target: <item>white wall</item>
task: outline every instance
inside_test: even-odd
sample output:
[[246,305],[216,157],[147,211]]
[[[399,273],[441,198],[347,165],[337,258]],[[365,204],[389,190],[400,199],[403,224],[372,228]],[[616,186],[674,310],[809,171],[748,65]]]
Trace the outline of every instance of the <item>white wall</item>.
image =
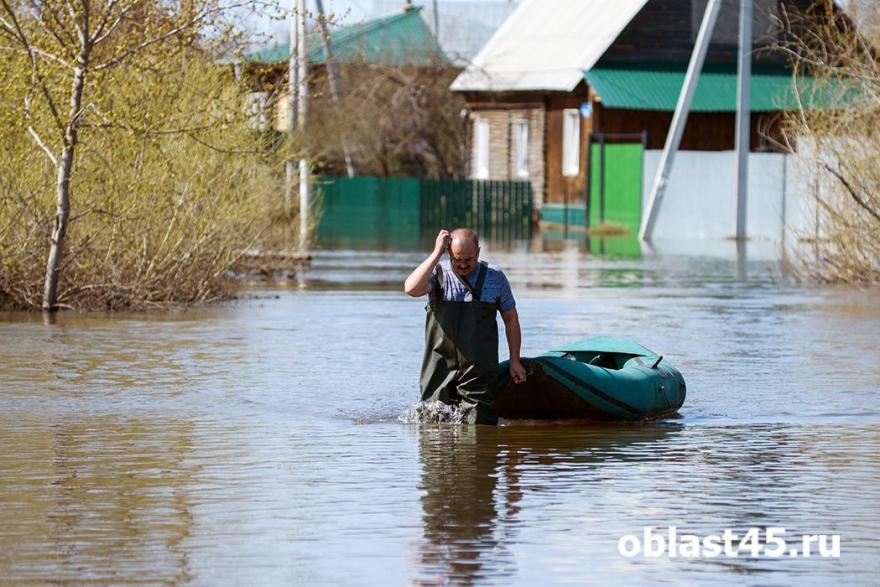
[[[724,239],[734,237],[736,232],[736,151],[709,152],[697,151],[679,151],[675,156],[670,181],[661,204],[653,235],[655,239],[682,238]],[[806,228],[810,215],[806,205],[810,183],[805,166],[797,157],[775,153],[750,153],[747,233],[750,239],[781,242],[783,238],[783,221],[787,226],[786,240],[791,238],[791,230]],[[643,180],[643,218],[647,213],[647,203],[662,151],[649,150],[645,152]]]

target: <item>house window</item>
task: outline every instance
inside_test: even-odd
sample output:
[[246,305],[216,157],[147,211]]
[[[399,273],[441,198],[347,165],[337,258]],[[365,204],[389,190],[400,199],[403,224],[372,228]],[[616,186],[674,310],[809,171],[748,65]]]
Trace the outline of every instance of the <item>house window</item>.
[[525,120],[516,120],[513,124],[514,154],[515,170],[516,176],[520,178],[529,178],[528,159],[528,122]]
[[489,120],[477,117],[474,127],[474,177],[477,179],[489,179]]
[[576,176],[579,172],[579,162],[580,156],[579,152],[580,138],[580,112],[576,109],[565,109],[563,112],[563,145],[562,168],[563,175],[568,176]]

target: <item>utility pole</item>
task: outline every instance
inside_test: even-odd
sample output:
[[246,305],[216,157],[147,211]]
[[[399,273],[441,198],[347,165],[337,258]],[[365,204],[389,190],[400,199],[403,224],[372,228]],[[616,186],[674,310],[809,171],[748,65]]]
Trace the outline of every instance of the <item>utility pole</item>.
[[306,132],[308,113],[308,99],[307,60],[305,36],[306,15],[305,0],[296,0],[297,42],[297,119],[300,139],[302,144],[301,155],[299,162],[299,194],[300,230],[299,247],[303,250],[308,248],[308,234],[310,215],[310,173],[306,149]]
[[656,220],[669,179],[675,154],[679,148],[685,125],[692,101],[721,5],[721,0],[709,0],[704,15],[670,127],[649,198],[648,210],[641,224],[639,236],[641,240],[650,240]]
[[294,13],[289,23],[289,44],[288,77],[287,109],[288,113],[287,128],[291,152],[291,156],[287,160],[285,166],[286,175],[285,192],[285,209],[288,216],[292,209],[293,192],[294,188],[295,168],[293,157],[294,153],[295,137],[298,119],[297,107],[298,79],[297,57],[298,45],[298,21],[296,1],[295,0]]
[[[334,104],[338,106],[341,99],[341,84],[337,64],[333,54],[332,45],[330,41],[330,35],[323,6],[323,0],[316,0],[317,12],[317,20],[319,25],[325,53],[327,70],[330,84],[331,98]],[[341,133],[341,139],[344,158],[348,177],[355,177],[355,172],[351,152],[344,128]]]
[[738,96],[736,122],[737,180],[737,203],[736,236],[737,241],[745,241],[747,237],[748,162],[750,147],[750,92],[751,70],[752,28],[752,6],[753,0],[740,0],[739,28],[738,71]]

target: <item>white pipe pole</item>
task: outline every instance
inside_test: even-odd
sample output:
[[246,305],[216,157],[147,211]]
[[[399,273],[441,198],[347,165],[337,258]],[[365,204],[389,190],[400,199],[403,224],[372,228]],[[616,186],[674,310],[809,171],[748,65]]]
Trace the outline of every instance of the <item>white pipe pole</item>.
[[306,17],[305,0],[297,0],[297,67],[298,89],[297,93],[298,103],[298,122],[303,153],[299,162],[299,195],[300,229],[299,248],[305,251],[308,247],[308,243],[310,212],[310,183],[308,159],[305,150],[305,142],[308,113],[308,93],[306,41],[305,37]]
[[[287,109],[287,130],[290,142],[291,154],[295,143],[295,134],[297,122],[297,98],[298,76],[297,61],[298,39],[298,19],[296,11],[297,7],[294,2],[294,11],[289,24],[288,92],[286,101]],[[292,206],[295,172],[295,166],[291,155],[286,163],[285,206],[286,213],[290,214]]]
[[739,18],[738,82],[738,96],[736,122],[737,180],[737,202],[736,237],[739,242],[747,239],[748,160],[750,149],[750,101],[752,32],[752,0],[741,0]]
[[641,240],[650,240],[671,170],[674,156],[679,147],[687,118],[708,47],[721,5],[721,0],[709,0],[701,25],[669,130],[657,172],[654,179],[648,205],[648,211],[642,221],[639,236]]

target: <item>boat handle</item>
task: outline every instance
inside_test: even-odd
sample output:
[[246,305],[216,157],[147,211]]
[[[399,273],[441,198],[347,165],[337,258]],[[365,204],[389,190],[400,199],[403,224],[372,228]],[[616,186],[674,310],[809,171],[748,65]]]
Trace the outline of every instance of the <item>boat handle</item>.
[[663,359],[663,358],[662,354],[651,367],[651,369],[655,369]]

